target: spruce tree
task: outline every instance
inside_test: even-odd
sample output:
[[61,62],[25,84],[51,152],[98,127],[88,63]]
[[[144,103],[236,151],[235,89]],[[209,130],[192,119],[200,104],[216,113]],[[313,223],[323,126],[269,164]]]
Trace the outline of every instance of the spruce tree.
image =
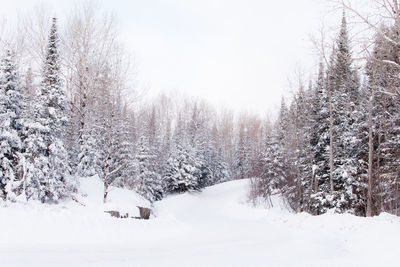
[[23,193],[25,184],[23,170],[21,164],[23,164],[21,128],[22,130],[22,115],[25,105],[15,65],[11,53],[8,49],[6,55],[2,62],[0,90],[0,198],[11,201],[15,201],[20,194]]
[[229,171],[228,165],[224,157],[223,152],[222,145],[218,143],[219,135],[216,125],[213,126],[213,134],[205,138],[208,140],[206,148],[207,162],[205,163],[209,166],[210,172],[210,177],[206,182],[206,186],[210,186],[216,184],[228,181],[231,175]]
[[69,196],[72,192],[76,190],[76,183],[70,174],[70,169],[67,152],[64,145],[67,122],[67,108],[66,97],[62,85],[60,69],[60,58],[58,48],[59,44],[59,40],[57,28],[57,21],[54,17],[51,29],[48,42],[43,70],[43,78],[40,93],[35,100],[35,110],[32,117],[33,123],[29,124],[25,129],[25,135],[26,137],[24,141],[26,148],[25,154],[27,158],[27,164],[26,168],[28,177],[32,184],[32,197],[43,202],[57,202],[62,198]]
[[297,194],[300,201],[298,209],[301,211],[310,211],[310,196],[312,192],[313,183],[314,181],[312,171],[313,173],[313,162],[311,142],[312,128],[311,112],[312,94],[311,82],[308,90],[304,90],[301,84],[296,101],[297,119],[298,120],[297,125],[298,130],[297,139],[298,158],[296,164],[298,169]]
[[250,153],[248,145],[248,138],[247,129],[245,126],[241,125],[239,131],[238,142],[237,140],[236,148],[234,154],[233,171],[235,180],[236,179],[242,179],[249,178],[248,176],[250,169]]
[[100,159],[98,144],[97,140],[95,138],[97,135],[97,130],[93,129],[82,129],[83,133],[81,138],[80,151],[77,157],[77,164],[75,172],[78,175],[82,177],[87,177],[95,175],[99,171],[98,166]]
[[189,149],[185,148],[178,144],[172,155],[168,161],[167,169],[166,174],[166,180],[167,188],[168,192],[175,193],[179,193],[189,191],[196,191],[200,189],[199,180],[198,180],[201,173],[200,167],[193,156],[193,155]]
[[179,115],[173,139],[174,147],[172,148],[171,155],[167,162],[165,181],[166,191],[172,193],[179,193],[189,191],[196,191],[200,189],[199,179],[201,175],[201,171],[199,163],[196,160],[196,152],[194,148],[190,146],[190,139],[185,132],[184,122],[183,121],[181,115]]
[[278,119],[270,133],[266,135],[265,144],[266,149],[263,155],[263,170],[258,187],[261,191],[262,195],[266,198],[269,193],[274,194],[280,193],[284,195],[286,194],[289,183],[289,173],[288,168],[289,164],[285,146],[286,135],[288,128],[288,111],[283,97],[282,99]]
[[279,132],[274,128],[271,133],[266,136],[266,151],[264,152],[263,165],[263,173],[259,181],[258,189],[259,187],[263,197],[268,197],[269,193],[273,194],[280,193],[285,183],[286,185],[287,177],[286,168],[287,164],[286,159],[284,156],[283,145],[280,141]]
[[332,93],[334,100],[333,108],[334,112],[334,148],[334,169],[333,173],[335,194],[334,195],[335,201],[334,205],[338,212],[354,211],[355,202],[362,201],[358,199],[362,195],[357,195],[358,175],[360,140],[357,131],[360,113],[358,112],[359,86],[357,74],[352,65],[352,59],[345,15],[343,14],[341,29],[337,41],[337,46],[334,57],[334,64],[331,71],[332,80],[330,85],[333,91]]
[[146,137],[142,137],[138,145],[136,159],[138,163],[138,171],[137,184],[136,188],[137,192],[147,199],[152,202],[158,200],[160,200],[163,196],[163,183],[160,175],[152,170],[151,161],[154,161],[155,156],[151,155],[151,151],[149,148],[149,142]]
[[313,183],[313,189],[310,198],[310,212],[314,214],[320,214],[325,212],[330,207],[327,204],[327,197],[330,191],[329,170],[329,127],[329,114],[328,93],[326,89],[326,85],[324,73],[324,68],[322,63],[320,63],[318,75],[316,83],[313,88],[313,101],[311,115],[311,128],[312,132],[310,142],[312,147],[313,163],[312,175]]

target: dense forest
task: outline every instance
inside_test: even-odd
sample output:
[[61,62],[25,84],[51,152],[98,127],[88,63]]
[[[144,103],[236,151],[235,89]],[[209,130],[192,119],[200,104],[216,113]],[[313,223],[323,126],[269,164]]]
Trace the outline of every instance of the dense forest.
[[[399,214],[400,105],[399,98],[400,74],[400,20],[397,3],[389,11],[393,18],[375,28],[365,20],[365,24],[375,32],[373,47],[362,62],[354,63],[347,21],[344,13],[329,59],[321,62],[308,84],[299,83],[297,91],[291,99],[282,100],[278,116],[274,121],[253,114],[233,112],[215,108],[203,101],[175,95],[163,94],[145,101],[132,89],[131,68],[112,17],[99,14],[91,6],[82,6],[61,25],[57,19],[26,19],[16,35],[2,41],[3,57],[1,64],[0,99],[0,199],[7,202],[38,201],[45,203],[57,203],[64,199],[73,198],[78,191],[80,178],[97,175],[104,183],[104,201],[106,203],[109,185],[121,187],[136,191],[150,201],[158,201],[168,194],[200,190],[205,187],[230,180],[252,178],[251,199],[268,199],[273,194],[280,194],[294,211],[322,214],[333,208],[338,213],[350,212],[360,216],[370,216],[385,212]],[[359,14],[349,6],[344,5],[345,12]]]
[[[354,63],[345,12],[343,16],[341,26],[329,59],[325,62],[321,62],[318,69],[316,79],[310,82],[307,88],[301,84],[298,91],[288,106],[282,101],[278,119],[266,137],[266,148],[263,159],[263,174],[254,182],[253,195],[268,198],[272,192],[281,193],[294,211],[304,211],[314,214],[322,214],[333,208],[338,213],[349,212],[362,216],[379,215],[382,211],[399,215],[399,144],[398,146],[400,116],[399,109],[399,42],[400,18],[395,10],[396,4],[391,11],[392,24],[373,28],[375,32],[372,50],[365,59],[365,65],[360,69]],[[348,10],[357,14],[363,20],[368,21],[350,6],[344,5]]]
[[[106,202],[109,185],[135,190],[150,201],[159,200],[168,193],[195,191],[207,186],[232,179],[230,163],[234,156],[234,115],[228,111],[216,117],[216,111],[203,101],[192,100],[187,97],[161,95],[149,101],[138,100],[140,93],[132,93],[130,80],[130,66],[119,38],[117,29],[111,16],[104,17],[91,4],[83,5],[66,23],[61,34],[56,17],[46,30],[46,23],[32,22],[21,31],[22,36],[5,42],[5,52],[1,66],[1,169],[0,198],[9,202],[34,200],[46,203],[56,203],[63,199],[74,197],[79,187],[79,178],[97,175],[104,183],[104,202]],[[247,177],[241,171],[240,178]]]

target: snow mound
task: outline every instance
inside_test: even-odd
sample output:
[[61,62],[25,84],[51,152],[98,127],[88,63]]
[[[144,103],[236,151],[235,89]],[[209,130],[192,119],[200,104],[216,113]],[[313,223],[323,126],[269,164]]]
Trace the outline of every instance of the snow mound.
[[83,197],[78,200],[88,208],[95,209],[105,211],[118,211],[122,214],[128,213],[130,217],[131,216],[140,216],[138,206],[143,207],[150,208],[151,206],[150,202],[135,192],[131,190],[123,189],[111,186],[109,188],[109,192],[107,198],[107,202],[103,203],[104,186],[102,181],[96,176],[80,178],[80,195]]

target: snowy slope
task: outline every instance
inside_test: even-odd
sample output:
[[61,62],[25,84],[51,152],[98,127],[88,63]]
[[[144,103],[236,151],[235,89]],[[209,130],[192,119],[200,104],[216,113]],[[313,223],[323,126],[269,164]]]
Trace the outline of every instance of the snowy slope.
[[[378,266],[398,266],[398,247],[397,243],[400,238],[400,218],[388,215],[372,218],[359,218],[349,215],[335,215],[331,214],[315,217],[305,214],[292,214],[281,208],[264,209],[250,207],[247,203],[248,180],[242,180],[222,184],[208,188],[200,193],[193,193],[171,196],[155,204],[155,217],[150,221],[112,218],[100,210],[96,204],[85,207],[70,203],[63,206],[23,206],[0,208],[0,252],[1,266],[174,266]],[[93,186],[89,184],[87,189],[88,199]]]

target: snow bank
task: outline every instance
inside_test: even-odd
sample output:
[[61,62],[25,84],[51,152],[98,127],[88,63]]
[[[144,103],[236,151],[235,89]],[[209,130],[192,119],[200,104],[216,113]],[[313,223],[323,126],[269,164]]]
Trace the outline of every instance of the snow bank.
[[94,177],[82,178],[80,181],[80,194],[78,195],[84,196],[78,200],[90,208],[105,211],[111,211],[109,210],[118,211],[124,214],[129,212],[129,216],[139,216],[138,206],[149,208],[151,207],[150,202],[142,197],[134,191],[118,188],[111,186],[109,188],[109,192],[107,198],[107,203],[103,204],[103,200],[104,186],[101,180],[96,176],[92,176]]

